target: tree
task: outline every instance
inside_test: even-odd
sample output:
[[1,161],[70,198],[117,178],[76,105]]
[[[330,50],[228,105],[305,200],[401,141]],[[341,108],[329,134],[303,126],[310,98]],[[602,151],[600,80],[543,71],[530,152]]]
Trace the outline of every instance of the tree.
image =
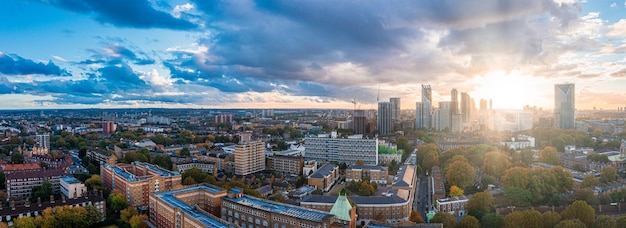
[[149,218],[145,215],[136,215],[132,217],[131,217],[129,221],[130,227],[133,228],[139,228],[144,221],[148,219]]
[[6,176],[4,172],[0,172],[0,189],[5,189],[6,187],[6,182],[5,184]]
[[172,163],[171,159],[167,156],[163,155],[157,155],[152,160],[153,164],[157,165],[162,168],[170,170],[172,169]]
[[542,217],[543,225],[544,228],[551,228],[557,225],[561,220],[561,215],[558,213],[552,211],[548,211],[544,213],[543,213]]
[[626,215],[621,215],[623,216],[620,216],[615,219],[616,223],[616,227],[626,227]]
[[615,220],[613,220],[610,216],[604,215],[600,215],[602,216],[598,216],[596,220],[593,224],[592,228],[613,228],[617,227],[617,224]]
[[504,219],[502,216],[498,215],[495,213],[488,213],[483,216],[481,220],[481,227],[486,228],[498,228],[502,227],[504,223]]
[[416,223],[424,223],[424,221],[419,212],[417,211],[411,211],[410,217],[409,220]]
[[531,170],[529,168],[519,167],[514,167],[505,171],[503,176],[502,177],[502,181],[505,188],[517,188],[526,189],[530,178],[530,174]]
[[113,190],[109,196],[108,199],[109,204],[113,210],[115,212],[119,212],[124,209],[128,207],[128,204],[125,197],[122,193],[117,190]]
[[19,152],[13,152],[12,157],[11,155],[11,160],[12,164],[23,164],[24,162],[24,156]]
[[551,174],[555,176],[557,182],[556,186],[556,190],[559,192],[565,192],[571,190],[573,185],[573,176],[571,172],[559,166],[555,166],[549,169],[550,173]]
[[543,223],[542,222],[542,217],[541,213],[535,210],[526,210],[524,211],[516,211],[505,216],[504,221],[504,227],[542,227]]
[[559,159],[557,149],[551,146],[547,146],[543,148],[540,153],[539,158],[540,161],[548,164],[559,165]]
[[194,179],[193,177],[189,176],[187,176],[183,181],[183,185],[192,185],[197,183]]
[[459,222],[457,225],[458,227],[467,228],[480,228],[480,224],[478,220],[474,217],[470,215],[466,216],[464,216]]
[[85,184],[88,190],[96,189],[100,190],[104,189],[103,184],[103,182],[100,176],[101,175],[97,175],[93,174],[89,179],[85,180]]
[[442,223],[443,225],[443,227],[455,227],[457,220],[454,216],[446,212],[437,212],[433,218],[431,219],[431,223]]
[[35,220],[33,217],[25,216],[24,217],[18,218],[17,218],[12,222],[14,223],[13,227],[18,228],[35,228],[38,226],[35,224]]
[[568,206],[566,208],[561,214],[562,219],[568,220],[569,219],[578,219],[582,222],[588,227],[591,227],[594,222],[595,216],[595,210],[584,201],[576,200],[575,202]]
[[125,222],[128,224],[131,218],[132,217],[139,214],[133,207],[127,207],[127,208],[120,211],[120,219]]
[[93,163],[89,163],[89,165],[87,167],[89,173],[92,174],[98,174],[99,172],[98,166],[97,168]]
[[494,203],[494,199],[493,195],[489,192],[480,192],[473,195],[467,203],[465,208],[468,212],[468,214],[473,216],[477,218],[481,218],[485,214],[493,212],[495,209]]
[[582,181],[581,186],[583,188],[587,187],[592,188],[599,185],[600,183],[600,181],[595,175],[589,174],[585,176]]
[[85,208],[87,212],[87,216],[89,219],[91,224],[94,224],[99,222],[103,219],[102,214],[95,206],[91,205],[86,205]]
[[186,147],[185,147],[180,151],[180,155],[183,156],[185,156],[186,157],[191,155],[190,150]]
[[587,226],[583,222],[578,219],[565,219],[567,220],[563,220],[557,224],[554,228],[587,228]]
[[452,197],[459,197],[464,195],[464,193],[463,189],[460,188],[455,185],[453,185],[450,187],[450,191],[449,196]]
[[47,180],[42,181],[42,185],[34,187],[32,191],[32,195],[31,202],[36,202],[38,198],[39,197],[40,197],[42,201],[48,201],[50,197],[53,193],[52,183]]
[[602,168],[600,175],[600,182],[605,183],[616,181],[618,178],[617,170],[614,168],[610,166],[605,166],[607,167]]
[[509,201],[510,205],[516,206],[519,207],[524,207],[529,206],[530,203],[532,199],[532,194],[527,190],[520,188],[515,187],[511,188],[506,188],[503,195]]
[[521,162],[526,165],[531,165],[533,161],[534,153],[533,151],[528,148],[521,150]]
[[7,223],[1,222],[0,223],[0,228],[9,228]]
[[598,198],[595,196],[594,191],[590,188],[582,188],[578,190],[574,193],[574,195],[576,200],[582,200],[586,202],[587,202],[587,204],[594,206],[598,204],[599,202]]
[[510,165],[509,156],[505,153],[497,151],[493,151],[485,154],[483,164],[483,171],[487,174],[499,178],[503,175],[504,171],[508,169]]
[[450,185],[454,185],[459,186],[463,188],[470,186],[472,183],[475,175],[475,171],[473,167],[467,162],[462,160],[457,160],[448,165],[444,170],[446,179]]

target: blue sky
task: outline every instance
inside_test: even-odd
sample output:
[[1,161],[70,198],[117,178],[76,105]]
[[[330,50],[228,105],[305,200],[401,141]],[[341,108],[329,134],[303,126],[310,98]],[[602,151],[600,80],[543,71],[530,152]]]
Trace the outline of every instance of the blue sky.
[[8,0],[0,2],[0,109],[119,107],[263,108],[352,108],[351,100],[356,100],[360,108],[373,108],[377,98],[401,97],[403,109],[413,109],[420,98],[420,84],[431,84],[435,102],[449,100],[452,87],[477,99],[493,99],[495,108],[519,108],[527,104],[551,109],[553,105],[554,83],[576,83],[577,109],[599,108],[611,109],[626,105],[626,1],[531,0],[490,0],[468,1],[435,0],[413,1],[295,1],[113,0],[48,0],[34,1]]

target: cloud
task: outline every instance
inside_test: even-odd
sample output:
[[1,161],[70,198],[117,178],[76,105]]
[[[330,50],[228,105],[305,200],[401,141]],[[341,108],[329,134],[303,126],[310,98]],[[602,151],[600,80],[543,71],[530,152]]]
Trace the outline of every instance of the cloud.
[[22,57],[14,54],[5,54],[0,51],[0,73],[4,74],[13,75],[41,74],[45,75],[62,76],[70,76],[70,74],[67,70],[63,69],[56,65],[51,61],[46,64],[28,59]]
[[612,8],[617,8],[617,6],[618,8],[617,3],[613,3],[609,6]]
[[109,0],[105,1],[95,0],[52,0],[46,1],[42,0],[42,2],[68,10],[93,16],[97,21],[121,27],[146,28],[162,28],[180,30],[194,29],[198,26],[190,22],[180,18],[176,18],[165,12],[157,10],[153,7],[150,1],[146,0],[135,0],[131,1],[121,0]]

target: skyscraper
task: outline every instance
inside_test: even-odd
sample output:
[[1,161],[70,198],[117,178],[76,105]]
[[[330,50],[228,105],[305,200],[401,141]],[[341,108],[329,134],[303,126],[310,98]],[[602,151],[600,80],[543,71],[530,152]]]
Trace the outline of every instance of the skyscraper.
[[432,106],[432,91],[430,85],[422,85],[422,95],[421,122],[421,126],[419,127],[425,127],[423,128],[430,129],[431,127],[431,122],[432,116],[431,118]]
[[251,174],[265,170],[265,150],[263,141],[257,140],[259,141],[245,141],[241,142],[235,146],[234,161],[235,159],[235,175],[247,175]]
[[471,104],[470,97],[468,93],[462,92],[461,95],[461,120],[463,124],[468,123],[470,119],[471,109]]
[[459,112],[458,92],[457,89],[453,88],[451,91],[451,98],[450,109],[453,115],[454,114],[458,114]]
[[451,119],[452,121],[451,114],[451,106],[452,102],[439,102],[439,110],[438,114],[439,116],[438,120],[437,129],[435,130],[439,131],[443,130],[447,128],[451,131]]
[[420,102],[416,102],[415,117],[415,129],[422,127],[422,103]]
[[378,105],[378,112],[377,127],[379,135],[386,135],[391,133],[392,125],[391,107],[391,103],[389,102],[379,102]]
[[395,97],[397,98],[390,98],[391,111],[391,115],[392,121],[399,121],[401,117],[400,113],[401,107],[400,101],[401,102],[400,98]]
[[575,85],[572,83],[568,84],[555,84],[555,102],[554,115],[556,127],[562,129],[570,129],[575,128]]
[[35,138],[36,143],[37,147],[41,148],[45,148],[47,151],[50,147],[50,135],[46,133],[47,134],[37,134]]
[[353,128],[355,132],[355,134],[365,134],[365,128],[367,120],[366,121],[365,111],[363,110],[355,110],[353,115]]

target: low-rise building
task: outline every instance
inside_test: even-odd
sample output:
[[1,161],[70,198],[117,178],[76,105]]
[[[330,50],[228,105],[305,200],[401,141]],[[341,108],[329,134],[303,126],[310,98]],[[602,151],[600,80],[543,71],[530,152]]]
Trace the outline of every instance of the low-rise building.
[[108,150],[98,149],[92,149],[94,150],[89,150],[87,151],[87,155],[90,159],[90,161],[94,161],[100,164],[109,163],[110,163],[112,158],[117,161],[117,159],[113,152]]
[[517,150],[525,148],[534,148],[535,146],[535,138],[527,135],[519,135],[515,137],[511,137],[509,140],[500,141],[500,145],[508,148]]
[[406,164],[401,166],[396,175],[392,183],[392,189],[403,189],[412,191],[413,190],[417,180],[415,168],[415,165],[408,165]]
[[13,200],[8,207],[0,207],[0,222],[4,222],[12,227],[14,219],[24,217],[35,217],[42,214],[45,209],[60,206],[68,205],[73,207],[78,206],[84,207],[88,205],[93,205],[101,214],[104,220],[106,217],[106,198],[104,198],[101,191],[99,192],[91,191],[81,197],[73,198],[66,198],[63,196],[59,199],[51,198],[51,200],[43,202],[39,199],[38,202],[30,204],[28,200],[23,204],[16,206]]
[[313,186],[319,189],[321,189],[325,192],[329,191],[331,187],[332,187],[339,177],[339,167],[336,165],[328,163],[318,169],[315,173],[311,174],[308,178],[308,185]]
[[471,195],[467,196],[465,196],[450,198],[439,199],[435,200],[437,201],[436,207],[438,212],[446,212],[458,217],[459,216],[463,216],[467,215],[465,208],[464,208],[468,201],[471,197]]
[[41,168],[39,164],[5,164],[0,166],[0,167],[5,175],[10,173],[17,172],[39,171]]
[[288,174],[299,175],[303,169],[304,163],[304,157],[298,156],[279,155],[275,155],[268,158],[268,169],[273,170],[278,173],[283,174]]
[[66,197],[70,199],[81,197],[87,192],[87,189],[85,185],[73,176],[64,176],[60,178],[60,190],[62,194]]
[[366,179],[372,182],[377,182],[375,183],[386,185],[388,176],[388,171],[387,167],[375,166],[363,166],[353,165],[348,167],[345,171],[345,182],[356,181],[360,181]]
[[10,199],[20,200],[30,198],[32,194],[32,190],[34,187],[41,186],[44,181],[50,181],[52,185],[53,192],[57,194],[60,190],[60,178],[65,175],[63,170],[59,169],[47,170],[41,170],[43,169],[35,171],[15,172],[7,174],[5,178],[6,185],[7,197]]
[[303,170],[302,168],[303,175],[308,177],[311,173],[312,174],[317,171],[317,163],[315,160],[311,160],[309,161],[305,161],[304,165],[303,166]]
[[177,172],[183,173],[187,170],[194,168],[199,169],[206,173],[210,173],[213,174],[217,173],[217,167],[214,162],[210,162],[210,161],[206,162],[198,161],[191,161],[193,162],[188,162],[175,164],[175,169],[179,171]]

